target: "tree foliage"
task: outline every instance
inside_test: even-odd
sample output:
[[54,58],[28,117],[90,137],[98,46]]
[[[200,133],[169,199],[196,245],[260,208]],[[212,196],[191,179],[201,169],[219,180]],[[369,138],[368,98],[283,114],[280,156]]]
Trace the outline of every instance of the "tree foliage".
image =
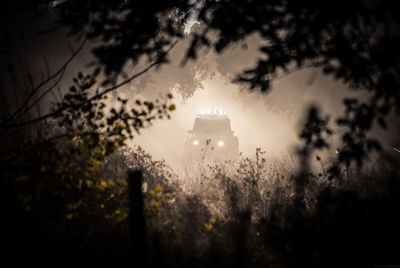
[[362,100],[344,100],[347,112],[337,120],[337,124],[348,129],[342,136],[343,145],[339,155],[339,162],[344,164],[354,162],[360,165],[368,153],[379,148],[379,142],[367,136],[369,131],[375,124],[385,129],[387,125],[386,118],[391,112],[400,113],[399,68],[400,56],[398,48],[400,41],[398,32],[399,26],[398,14],[400,6],[396,1],[322,1],[309,0],[300,2],[279,0],[263,1],[254,0],[238,1],[234,0],[184,1],[168,1],[161,4],[150,1],[87,1],[83,3],[72,0],[60,6],[60,24],[69,26],[72,34],[80,34],[92,39],[103,39],[93,51],[106,74],[112,77],[121,73],[127,63],[137,64],[141,58],[149,60],[163,58],[165,48],[175,40],[184,38],[183,26],[189,19],[195,17],[201,24],[190,36],[191,43],[186,53],[186,60],[196,59],[200,49],[210,48],[220,53],[234,43],[245,41],[247,37],[256,33],[261,37],[260,55],[256,65],[238,74],[234,81],[248,85],[251,89],[270,90],[272,80],[283,73],[304,67],[321,68],[326,75],[330,75],[348,85],[351,89],[365,91],[366,98]]
[[[7,182],[13,184],[26,210],[43,209],[49,213],[47,206],[50,201],[57,210],[54,215],[63,215],[69,219],[78,216],[80,211],[90,211],[92,205],[99,203],[92,200],[94,195],[98,200],[105,199],[109,194],[108,189],[116,183],[112,179],[101,177],[100,166],[106,157],[115,152],[124,145],[127,139],[131,138],[142,129],[149,126],[154,120],[170,117],[169,113],[175,109],[174,104],[168,103],[172,97],[170,93],[164,101],[156,100],[156,102],[136,100],[133,108],[129,109],[128,100],[118,98],[119,108],[108,108],[105,102],[107,95],[96,94],[90,97],[90,92],[95,82],[95,78],[91,75],[85,75],[79,73],[68,93],[64,95],[64,99],[51,108],[52,119],[44,122],[39,126],[43,129],[35,127],[36,137],[28,136],[12,147],[7,147],[5,153],[1,154],[2,177]],[[13,133],[10,125],[3,132]]]
[[204,25],[204,30],[193,36],[192,44],[187,58],[195,58],[199,48],[206,46],[221,52],[231,44],[244,39],[251,34],[258,33],[264,41],[260,49],[260,58],[255,66],[238,75],[235,81],[249,85],[251,89],[269,90],[273,79],[283,72],[306,66],[321,68],[325,74],[332,76],[348,85],[352,89],[365,91],[367,96],[366,100],[348,99],[344,100],[346,111],[344,115],[337,120],[337,124],[347,129],[342,137],[343,146],[339,154],[339,162],[348,164],[353,161],[361,165],[367,153],[380,148],[378,141],[367,136],[375,123],[385,129],[387,125],[385,118],[391,111],[400,114],[400,72],[400,57],[398,46],[400,42],[398,13],[400,7],[396,1],[312,1],[250,1],[207,1],[199,16]]
[[[52,215],[52,220],[34,223],[44,229],[66,230],[57,223],[71,222],[82,216],[95,218],[105,209],[107,218],[123,221],[128,213],[118,208],[121,204],[113,203],[115,207],[107,207],[106,201],[114,194],[121,194],[124,189],[123,180],[104,178],[100,168],[126,141],[155,120],[169,117],[175,106],[170,103],[171,95],[162,101],[149,101],[137,100],[132,105],[125,99],[117,98],[116,108],[106,104],[107,95],[155,67],[168,63],[168,54],[177,41],[184,38],[184,24],[195,15],[201,24],[190,36],[191,43],[186,53],[186,60],[196,60],[200,50],[209,48],[221,53],[232,44],[245,40],[251,34],[258,34],[262,40],[259,59],[254,67],[244,70],[234,81],[248,85],[250,89],[268,91],[274,78],[285,72],[304,67],[315,67],[343,82],[352,89],[366,92],[364,99],[344,99],[345,113],[336,123],[345,128],[337,161],[330,170],[335,176],[341,163],[348,167],[353,162],[360,166],[368,153],[380,148],[379,143],[368,135],[375,124],[387,128],[386,117],[393,112],[400,114],[399,68],[400,56],[399,50],[400,38],[398,34],[400,5],[395,1],[313,1],[256,0],[162,1],[87,1],[67,0],[57,7],[58,27],[68,27],[71,35],[92,41],[95,45],[93,51],[96,61],[91,64],[95,70],[89,75],[78,73],[73,85],[46,114],[32,113],[33,108],[58,85],[69,61],[45,80],[36,85],[29,73],[23,75],[27,82],[18,93],[24,98],[9,109],[3,108],[0,126],[1,148],[0,161],[2,192],[13,208],[20,206],[25,210],[24,216],[9,220],[11,225],[30,216],[30,212],[37,211],[37,215]],[[326,138],[331,132],[328,122],[329,117],[321,118],[318,109],[311,108],[300,137],[305,142],[301,153],[304,159],[304,168],[312,151],[329,147]],[[172,208],[160,185],[150,185],[147,208],[157,212],[161,195],[166,209]],[[237,176],[249,191],[245,196],[250,199],[257,190],[257,174]],[[163,164],[155,164],[144,156],[132,159],[138,167],[155,166],[150,173],[163,170]],[[202,203],[197,199],[184,203],[188,222],[194,222],[196,214],[193,207]],[[305,201],[306,175],[302,173],[295,181],[299,198]],[[43,5],[51,5],[53,1],[21,1],[18,8],[31,10]],[[195,225],[199,234],[201,230],[213,231],[213,224],[206,209],[202,205],[204,226]],[[239,236],[252,220],[249,213],[242,211],[236,215],[246,221],[243,228],[237,223],[235,234]],[[230,193],[227,197],[233,205],[238,200],[233,197],[238,185],[226,183]],[[135,71],[144,61],[148,66],[128,76],[125,67],[131,65]],[[9,65],[8,72],[14,85],[18,82],[13,66]],[[224,183],[230,178],[222,172],[216,172]],[[239,170],[255,169],[256,165],[241,165]],[[160,216],[168,228],[168,212]],[[317,226],[319,221],[300,217],[303,222],[310,221]],[[296,239],[296,248],[301,248],[303,239]],[[297,226],[298,214],[294,213],[293,226]],[[310,227],[300,225],[298,234]],[[8,85],[2,85],[3,90],[9,94]],[[101,73],[105,78],[96,82]],[[329,200],[336,200],[337,196],[329,196]],[[289,247],[286,251],[289,257],[292,252]],[[246,240],[238,237],[238,244]],[[351,196],[349,204],[356,199]],[[327,209],[321,204],[320,210]]]

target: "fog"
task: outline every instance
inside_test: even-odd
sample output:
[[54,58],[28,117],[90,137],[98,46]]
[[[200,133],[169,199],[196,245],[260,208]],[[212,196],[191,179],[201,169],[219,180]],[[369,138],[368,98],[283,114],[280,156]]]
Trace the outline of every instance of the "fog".
[[[278,157],[285,155],[294,155],[296,146],[299,142],[298,134],[307,107],[312,104],[317,105],[324,115],[331,115],[330,124],[336,134],[330,140],[332,146],[328,154],[333,154],[338,144],[340,131],[334,124],[335,118],[341,115],[344,110],[342,103],[343,97],[356,96],[363,98],[362,92],[354,92],[339,81],[324,75],[320,69],[306,68],[282,75],[273,81],[271,90],[266,93],[251,91],[245,86],[232,83],[232,79],[241,71],[254,65],[260,55],[258,49],[262,44],[261,39],[254,35],[240,43],[230,47],[218,55],[212,51],[202,51],[196,61],[189,61],[185,66],[181,65],[189,40],[180,41],[169,55],[170,63],[158,69],[154,69],[135,80],[129,86],[119,89],[117,93],[132,100],[139,98],[148,99],[159,98],[172,91],[177,110],[171,113],[172,119],[157,120],[151,127],[144,130],[132,140],[128,142],[128,146],[140,145],[157,159],[163,159],[175,169],[179,170],[181,166],[183,142],[188,130],[192,128],[196,114],[203,108],[216,108],[223,109],[230,119],[232,129],[239,140],[239,149],[244,157],[254,157],[256,148],[264,148],[267,156]],[[37,80],[46,76],[47,69],[52,70],[62,65],[71,53],[66,41],[70,42],[70,46],[76,47],[80,43],[65,37],[65,30],[37,37],[37,31],[28,32],[33,28],[43,26],[48,21],[45,19],[34,23],[24,31],[26,40],[30,40],[29,46],[24,46],[23,50],[29,60],[30,68],[36,71]],[[94,59],[90,50],[96,43],[89,43],[70,64],[63,78],[61,91],[65,92],[78,70],[85,72],[87,63]],[[386,147],[399,146],[399,119],[392,118],[389,122],[389,131],[374,130],[372,134],[379,137]],[[142,64],[133,68],[126,65],[126,72],[130,74],[140,71],[146,64]],[[47,109],[54,100],[52,95],[42,103],[42,110]],[[15,44],[27,44],[19,40],[15,40]],[[24,24],[15,28],[17,33]]]
[[183,149],[183,142],[188,130],[192,128],[195,116],[199,113],[201,109],[213,107],[223,109],[228,116],[231,122],[231,127],[235,134],[239,139],[239,147],[244,156],[249,156],[254,154],[257,147],[261,147],[275,153],[287,152],[289,143],[287,141],[294,141],[296,136],[294,121],[284,117],[273,111],[269,111],[265,104],[263,97],[258,94],[245,94],[239,91],[238,87],[231,84],[227,84],[220,76],[216,76],[212,79],[207,79],[203,81],[204,89],[197,90],[194,95],[186,100],[177,97],[177,110],[173,112],[171,120],[166,120],[157,122],[150,128],[143,131],[142,135],[136,137],[132,143],[141,145],[155,157],[164,159],[170,164],[176,168],[180,167],[181,154]]
[[[250,67],[257,57],[256,49],[249,48],[245,50],[238,46],[230,49],[221,55],[216,55],[211,52],[203,55],[199,61],[183,68],[179,66],[179,59],[172,59],[172,63],[158,71],[154,71],[142,78],[130,88],[130,92],[141,92],[131,97],[139,98],[153,97],[165,90],[165,76],[169,79],[176,73],[187,83],[182,86],[179,78],[169,85],[174,85],[171,89],[175,97],[174,101],[177,105],[177,110],[173,112],[170,120],[156,121],[153,126],[145,130],[131,142],[129,146],[140,145],[157,159],[163,159],[175,169],[181,169],[183,142],[188,130],[192,128],[195,117],[201,109],[213,107],[224,110],[231,122],[232,129],[239,140],[239,149],[243,157],[254,157],[256,148],[261,148],[266,151],[266,157],[278,157],[290,155],[294,155],[296,146],[299,142],[298,135],[305,109],[312,104],[317,104],[324,113],[334,113],[336,117],[343,109],[341,102],[347,90],[341,83],[323,75],[317,69],[305,69],[294,72],[275,81],[270,92],[264,93],[251,91],[242,85],[235,84],[231,82],[233,75],[246,67]],[[183,75],[191,76],[192,82],[188,83],[188,78]],[[329,142],[336,142],[333,137]],[[253,47],[257,47],[256,43],[252,43]]]
[[[302,125],[307,108],[311,105],[315,105],[320,109],[322,116],[330,115],[330,126],[335,133],[328,140],[331,144],[331,148],[322,154],[326,157],[333,156],[340,142],[340,131],[335,123],[335,119],[344,113],[343,98],[347,97],[356,96],[362,99],[364,92],[355,92],[346,87],[343,83],[323,74],[321,70],[310,68],[306,68],[282,75],[272,83],[272,89],[268,92],[250,91],[246,86],[232,83],[235,74],[246,68],[252,67],[257,59],[258,54],[257,49],[260,44],[257,37],[253,36],[246,41],[246,49],[243,49],[243,44],[232,47],[220,55],[211,52],[203,53],[196,62],[191,62],[184,67],[180,66],[185,45],[178,46],[171,54],[171,64],[163,66],[161,70],[153,71],[136,81],[128,91],[132,97],[153,98],[168,90],[173,92],[177,110],[173,112],[170,120],[156,121],[152,127],[146,129],[128,145],[139,145],[152,154],[155,159],[163,159],[176,170],[180,170],[182,166],[182,160],[183,142],[188,130],[192,129],[194,120],[201,109],[213,107],[224,110],[230,120],[232,129],[239,140],[239,149],[243,157],[254,157],[256,148],[262,148],[266,153],[266,157],[280,157],[295,156],[296,149],[299,144],[298,134]],[[397,132],[398,121],[391,120],[388,131],[374,130],[372,134],[380,138],[386,148],[398,137]]]

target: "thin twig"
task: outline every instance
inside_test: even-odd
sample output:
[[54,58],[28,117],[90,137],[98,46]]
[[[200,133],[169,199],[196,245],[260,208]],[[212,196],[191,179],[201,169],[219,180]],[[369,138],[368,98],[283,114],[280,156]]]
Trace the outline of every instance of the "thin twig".
[[[84,102],[81,104],[84,104],[100,98],[104,95],[119,88],[124,85],[130,82],[134,79],[146,73],[151,69],[163,61],[159,58],[158,60],[152,63],[146,67],[146,68],[139,72],[133,75],[129,78],[118,84],[112,87],[107,89],[102,92],[95,95]],[[31,120],[14,124],[10,124],[4,123],[0,125],[0,128],[15,128],[24,126],[38,122],[49,118],[67,109],[69,107],[65,107],[63,108],[58,110],[47,114],[42,116],[40,116]],[[168,54],[177,43],[179,41],[175,41],[165,53],[166,54]]]
[[[308,65],[302,66],[302,68],[295,67],[294,69],[286,71],[285,70],[283,74],[280,75],[276,74],[275,73],[276,77],[272,77],[271,81],[276,81],[281,80],[291,75],[292,74],[301,70],[312,68],[318,68],[318,64],[310,64]],[[306,86],[309,86],[312,84],[308,85],[308,80],[310,80],[309,78],[306,83]]]
[[[109,88],[98,94],[97,94],[88,100],[89,102],[93,100],[101,98],[104,95],[119,88],[124,85],[127,84],[136,78],[142,75],[147,72],[155,66],[162,62],[161,58],[160,60],[159,58],[158,60],[147,66],[146,68],[139,72],[133,75],[127,79],[120,83],[110,88]],[[174,47],[177,43],[179,41],[175,41],[165,53],[166,54],[168,54]]]
[[32,149],[43,144],[54,141],[58,139],[66,138],[72,136],[65,134],[61,134],[59,135],[53,136],[47,139],[42,140],[36,143],[27,145],[27,147],[25,147],[22,149],[14,152],[12,156],[9,156],[2,159],[6,159],[6,161],[9,161],[14,159],[21,155],[21,153],[32,151]]
[[58,85],[63,77],[65,72],[65,69],[63,69],[58,78],[53,85],[52,85],[45,91],[34,101],[28,106],[23,110],[20,112],[18,116],[13,119],[16,120],[26,113],[34,106],[39,103],[41,99],[42,99]]
[[[3,96],[2,91],[3,90],[0,90],[0,100],[2,104],[1,106],[4,112],[4,116],[5,115],[3,119],[7,118],[11,113],[10,107],[8,105],[6,97]],[[0,89],[6,90],[3,81],[2,77],[0,77]]]
[[31,92],[24,102],[9,119],[9,122],[12,122],[16,116],[20,113],[39,89],[50,81],[57,77],[60,73],[64,71],[69,64],[74,58],[82,49],[86,43],[87,39],[86,38],[78,48],[63,65],[57,72],[50,76],[35,87]]

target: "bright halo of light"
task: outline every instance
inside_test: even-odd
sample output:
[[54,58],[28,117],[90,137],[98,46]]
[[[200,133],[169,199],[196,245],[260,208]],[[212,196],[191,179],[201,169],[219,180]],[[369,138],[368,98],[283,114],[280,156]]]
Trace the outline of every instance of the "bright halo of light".
[[193,143],[194,145],[198,145],[199,144],[198,140],[194,140]]
[[222,141],[218,141],[218,146],[222,147],[223,145],[224,147],[224,142]]
[[223,109],[206,108],[202,108],[199,113],[201,115],[224,115],[225,113]]

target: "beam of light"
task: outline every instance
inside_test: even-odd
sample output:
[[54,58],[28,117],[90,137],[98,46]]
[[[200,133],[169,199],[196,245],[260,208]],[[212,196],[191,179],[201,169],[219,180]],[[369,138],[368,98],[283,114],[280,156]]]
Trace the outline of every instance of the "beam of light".
[[218,146],[222,147],[223,145],[224,147],[224,142],[223,141],[219,141],[218,144]]
[[192,143],[195,145],[198,145],[199,144],[198,140],[196,140]]
[[395,151],[400,153],[400,150],[396,148],[393,147],[393,151],[394,149]]

